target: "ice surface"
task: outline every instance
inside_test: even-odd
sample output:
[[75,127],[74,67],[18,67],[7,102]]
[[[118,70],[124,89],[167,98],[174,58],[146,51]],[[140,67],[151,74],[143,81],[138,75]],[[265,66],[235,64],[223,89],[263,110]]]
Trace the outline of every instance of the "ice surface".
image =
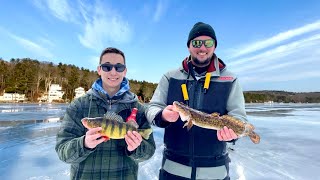
[[[265,179],[280,180],[287,179],[291,180],[310,179],[319,179],[318,173],[320,165],[320,157],[318,153],[320,149],[320,104],[250,104],[246,106],[249,121],[256,127],[256,132],[261,136],[261,140],[260,144],[253,144],[248,137],[244,137],[237,141],[235,146],[230,145],[230,148],[235,149],[229,151],[231,159],[230,170],[231,179],[246,180]],[[54,149],[55,143],[55,136],[60,124],[60,122],[42,120],[52,118],[56,120],[62,117],[67,105],[29,104],[0,104],[0,179],[20,180],[23,179],[34,180],[69,179],[69,165],[59,160]],[[139,179],[144,180],[157,180],[162,158],[163,142],[163,129],[154,127],[154,135],[157,147],[155,155],[151,159],[140,164],[139,175]]]

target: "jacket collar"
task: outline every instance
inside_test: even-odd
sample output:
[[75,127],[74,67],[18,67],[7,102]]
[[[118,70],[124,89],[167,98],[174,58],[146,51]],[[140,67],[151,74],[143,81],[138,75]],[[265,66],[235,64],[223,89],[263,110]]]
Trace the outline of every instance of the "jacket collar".
[[[211,74],[211,76],[220,76],[220,71],[221,71],[226,68],[226,66],[224,62],[214,54],[208,67],[207,72],[210,72]],[[191,56],[187,56],[182,62],[182,69],[180,70],[184,70],[186,73],[190,74],[189,73],[196,79],[198,79],[203,77],[206,75],[202,74],[200,75],[193,71],[191,71],[189,72],[190,67],[192,67],[193,66],[191,62]]]
[[[212,72],[216,71],[216,69],[222,70],[223,69],[226,67],[225,63],[214,54],[208,67],[207,72]],[[186,72],[190,72],[189,71],[188,63],[191,63],[191,55],[187,57],[182,61],[182,64],[183,68]],[[216,66],[215,62],[218,61],[218,67],[220,68],[217,68],[217,64]]]

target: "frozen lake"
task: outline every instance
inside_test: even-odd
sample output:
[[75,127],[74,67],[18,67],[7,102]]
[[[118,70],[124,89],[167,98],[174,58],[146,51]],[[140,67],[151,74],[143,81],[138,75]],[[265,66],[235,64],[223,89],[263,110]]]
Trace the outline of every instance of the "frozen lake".
[[[261,140],[260,144],[254,144],[246,137],[239,140],[236,145],[231,147],[235,151],[230,151],[231,161],[230,167],[231,179],[246,180],[256,179],[275,180],[281,180],[320,179],[317,173],[320,166],[320,156],[317,155],[320,148],[320,104],[247,104],[246,109],[249,121],[256,127],[256,132],[261,136]],[[34,180],[69,179],[69,165],[64,163],[59,160],[54,149],[55,143],[55,136],[60,124],[57,120],[64,115],[67,104],[0,104],[0,179],[7,180],[19,180],[23,179]],[[163,142],[162,143],[163,130],[158,128],[154,128],[154,132],[157,148],[155,155],[149,160],[140,164],[139,179],[144,180],[156,180],[157,178],[162,156]]]

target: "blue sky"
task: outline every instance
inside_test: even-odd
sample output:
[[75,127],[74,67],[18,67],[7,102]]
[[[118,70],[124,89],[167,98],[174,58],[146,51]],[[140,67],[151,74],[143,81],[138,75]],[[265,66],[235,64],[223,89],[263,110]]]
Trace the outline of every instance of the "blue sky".
[[109,0],[101,1],[85,0],[24,0],[1,0],[0,5],[0,57],[6,60],[29,57],[41,61],[50,61],[56,64],[60,62],[94,70],[98,64],[99,55],[105,47],[113,46],[123,50],[126,56],[128,70],[127,77],[131,79],[141,80],[157,83],[165,72],[181,65],[181,61],[188,55],[186,43],[189,31],[196,22],[201,21],[212,25],[216,32],[218,44],[216,53],[227,65],[228,69],[237,74],[244,90],[281,90],[299,92],[320,91],[320,1],[316,0],[255,0],[229,1],[153,0],[136,0],[124,1]]

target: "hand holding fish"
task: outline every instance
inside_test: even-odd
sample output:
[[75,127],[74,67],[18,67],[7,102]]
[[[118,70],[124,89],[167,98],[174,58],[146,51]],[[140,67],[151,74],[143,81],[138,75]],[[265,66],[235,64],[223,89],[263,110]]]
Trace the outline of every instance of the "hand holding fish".
[[218,130],[217,131],[217,136],[219,141],[230,141],[238,138],[238,137],[233,130],[228,128],[229,127],[224,126],[222,129]]
[[162,118],[167,121],[170,122],[175,122],[177,121],[179,117],[179,114],[176,110],[175,112],[172,105],[168,105],[162,112]]
[[[99,133],[105,140],[112,139],[116,140],[117,139],[124,139],[127,134],[128,131],[134,131],[138,133],[140,135],[129,136],[136,142],[135,140],[137,137],[141,139],[142,136],[145,139],[149,139],[149,137],[152,132],[152,128],[144,129],[139,129],[139,126],[136,121],[132,120],[128,120],[126,123],[122,118],[122,117],[113,112],[108,112],[102,117],[89,118],[87,117],[82,119],[81,121],[84,126],[85,127],[90,130],[101,126],[100,131],[94,131]],[[107,139],[104,138],[107,137]]]
[[99,133],[102,129],[101,127],[96,127],[98,128],[93,128],[88,130],[86,133],[84,142],[84,146],[87,148],[93,149],[94,148],[99,144],[107,140],[108,140]]
[[128,151],[134,151],[139,145],[140,147],[140,145],[142,141],[142,137],[138,132],[134,131],[128,131],[124,138],[128,146],[127,147]]
[[228,141],[239,138],[245,136],[249,136],[252,142],[256,144],[260,142],[260,136],[254,131],[255,127],[251,124],[247,122],[241,120],[229,115],[224,115],[220,116],[220,114],[216,113],[207,114],[207,113],[191,108],[185,104],[174,101],[173,104],[173,109],[178,112],[181,118],[185,123],[183,127],[187,127],[188,131],[194,125],[203,128],[217,130],[217,136],[220,141]]

